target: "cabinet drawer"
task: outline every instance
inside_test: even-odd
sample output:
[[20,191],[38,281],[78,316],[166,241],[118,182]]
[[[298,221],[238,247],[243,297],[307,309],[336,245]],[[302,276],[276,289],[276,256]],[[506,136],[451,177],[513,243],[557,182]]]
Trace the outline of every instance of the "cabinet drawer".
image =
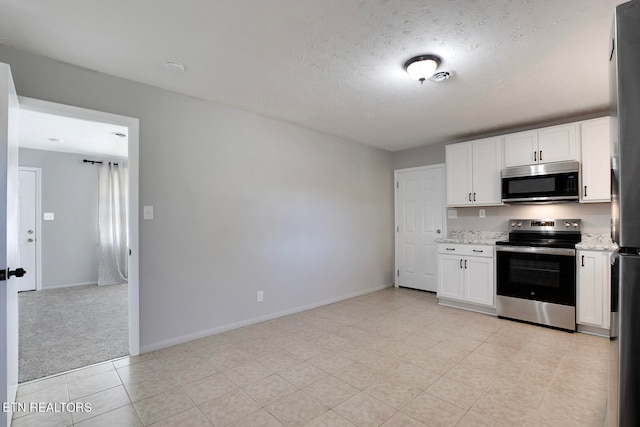
[[438,246],[438,253],[445,254],[463,256],[490,257],[494,257],[494,247],[489,245],[479,245],[467,244],[451,243],[453,244],[445,243],[440,243]]

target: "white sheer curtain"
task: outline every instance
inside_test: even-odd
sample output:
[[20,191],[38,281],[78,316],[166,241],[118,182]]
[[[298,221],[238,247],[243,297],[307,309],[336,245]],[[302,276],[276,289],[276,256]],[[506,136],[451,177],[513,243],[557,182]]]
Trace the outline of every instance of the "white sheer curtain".
[[121,162],[117,164],[105,162],[100,166],[99,179],[98,226],[99,230],[99,260],[98,285],[125,284],[128,280],[128,168]]

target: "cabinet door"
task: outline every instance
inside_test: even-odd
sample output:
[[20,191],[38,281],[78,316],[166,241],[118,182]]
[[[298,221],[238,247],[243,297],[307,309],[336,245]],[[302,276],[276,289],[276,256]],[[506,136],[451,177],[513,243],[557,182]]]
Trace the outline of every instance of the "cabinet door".
[[582,181],[581,202],[608,202],[611,200],[610,185],[610,118],[606,117],[599,119],[591,120],[581,123],[581,151]]
[[473,204],[472,199],[472,143],[461,143],[446,146],[446,172],[447,204],[450,206],[463,206]]
[[603,271],[602,252],[596,251],[577,251],[577,278],[578,280],[577,323],[595,326],[602,327],[603,323]]
[[504,166],[508,167],[525,165],[537,163],[538,135],[537,131],[527,131],[504,136]]
[[553,162],[577,160],[576,153],[576,124],[571,124],[556,126],[540,129],[538,132],[538,153],[537,157],[539,163],[548,163]]
[[494,307],[494,287],[493,285],[494,279],[493,258],[468,257],[463,261],[464,279],[464,300],[468,302]]
[[473,142],[473,192],[472,199],[475,205],[501,205],[501,178],[500,174],[502,166],[501,147],[501,137],[496,137],[479,140]]
[[463,260],[460,256],[438,255],[439,271],[438,291],[437,296],[440,298],[446,298],[458,300],[463,300]]

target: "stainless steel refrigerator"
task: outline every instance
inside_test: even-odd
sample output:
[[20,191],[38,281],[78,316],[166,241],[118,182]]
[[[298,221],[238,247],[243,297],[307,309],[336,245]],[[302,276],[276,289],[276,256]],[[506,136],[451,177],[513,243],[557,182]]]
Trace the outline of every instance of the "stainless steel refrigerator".
[[610,56],[611,114],[613,118],[611,167],[612,189],[612,220],[611,225],[612,239],[620,248],[612,267],[611,284],[611,324],[609,392],[606,426],[640,426],[640,0],[633,0],[615,7]]

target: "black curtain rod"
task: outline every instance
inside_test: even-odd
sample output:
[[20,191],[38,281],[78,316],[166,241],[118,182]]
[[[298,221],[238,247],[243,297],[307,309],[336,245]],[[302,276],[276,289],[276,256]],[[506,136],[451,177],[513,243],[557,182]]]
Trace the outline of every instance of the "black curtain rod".
[[[83,162],[86,163],[97,164],[101,164],[104,162],[102,161],[95,161],[91,160],[83,159]],[[109,163],[114,165],[118,165],[118,163],[113,163],[109,162]]]

